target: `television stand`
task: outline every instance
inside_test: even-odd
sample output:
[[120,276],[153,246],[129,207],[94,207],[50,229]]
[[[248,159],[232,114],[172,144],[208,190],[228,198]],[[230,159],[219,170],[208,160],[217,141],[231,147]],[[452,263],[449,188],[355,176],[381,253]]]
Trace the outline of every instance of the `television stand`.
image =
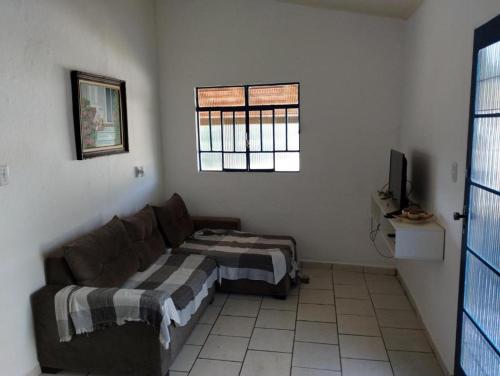
[[405,222],[393,217],[400,211],[393,200],[385,200],[376,193],[371,196],[371,233],[376,232],[374,241],[378,249],[385,249],[395,258],[421,260],[444,260],[444,245],[445,229],[436,222],[431,222],[419,224]]

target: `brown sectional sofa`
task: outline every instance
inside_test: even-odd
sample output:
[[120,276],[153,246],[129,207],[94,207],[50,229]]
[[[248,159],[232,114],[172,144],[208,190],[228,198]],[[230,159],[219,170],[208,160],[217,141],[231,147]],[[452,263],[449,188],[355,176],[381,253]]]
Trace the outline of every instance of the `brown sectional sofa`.
[[[190,216],[180,196],[174,195],[164,206],[153,208],[148,206],[135,215],[121,220],[116,217],[104,226],[64,246],[47,256],[45,260],[46,286],[32,295],[32,302],[38,359],[43,372],[55,373],[59,370],[66,370],[116,375],[143,375],[164,376],[209,303],[213,300],[214,287],[210,288],[209,292],[196,312],[184,327],[170,326],[170,346],[167,351],[158,341],[158,330],[142,322],[130,322],[120,326],[114,326],[85,335],[78,335],[68,342],[60,342],[55,314],[54,300],[56,293],[64,287],[73,284],[100,287],[118,287],[133,273],[144,270],[165,251],[165,246],[174,246],[197,230],[206,228],[240,230],[241,222],[239,218]],[[259,281],[245,280],[232,281],[224,279],[219,289],[230,292],[270,295],[282,297],[287,295],[291,282],[287,275],[279,284],[274,285]]]

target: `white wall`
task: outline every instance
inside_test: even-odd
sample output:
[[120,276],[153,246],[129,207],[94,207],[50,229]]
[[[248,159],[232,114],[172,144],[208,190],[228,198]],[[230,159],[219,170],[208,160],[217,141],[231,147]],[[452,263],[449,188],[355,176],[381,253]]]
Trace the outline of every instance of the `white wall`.
[[[461,222],[452,221],[452,212],[461,210],[463,203],[469,106],[473,40],[474,29],[488,21],[500,12],[500,2],[496,0],[428,0],[408,22],[405,41],[406,49],[406,70],[404,76],[404,110],[402,126],[402,147],[410,156],[409,163],[416,192],[416,199],[435,212],[446,229],[445,262],[398,262],[398,268],[416,301],[428,329],[448,370],[452,373],[455,341],[461,236]],[[451,165],[456,161],[459,165],[460,176],[457,183],[453,183],[451,177]]]
[[[10,185],[0,188],[0,301],[2,307],[0,325],[0,362],[2,375],[24,375],[35,367],[36,360],[29,295],[44,284],[42,254],[63,242],[102,224],[115,214],[128,214],[139,209],[149,200],[159,200],[162,189],[162,178],[158,103],[157,64],[153,2],[138,0],[81,0],[77,1],[51,0],[1,0],[0,12],[0,164],[10,164],[12,179]],[[75,153],[69,72],[72,68],[121,78],[127,81],[130,153],[82,161],[75,161]],[[135,180],[133,168],[136,163],[145,165],[146,177]]]
[[[241,216],[244,229],[267,233],[286,233],[297,237],[301,259],[382,265],[385,261],[377,255],[368,240],[370,193],[381,187],[387,178],[389,149],[397,145],[401,103],[402,43],[403,21],[359,15],[266,0],[189,0],[159,1],[157,9],[160,62],[161,101],[166,193],[179,192],[186,199],[191,213]],[[234,84],[284,82],[298,80],[301,84],[301,173],[198,173],[197,168],[195,117],[193,90],[196,86]]]

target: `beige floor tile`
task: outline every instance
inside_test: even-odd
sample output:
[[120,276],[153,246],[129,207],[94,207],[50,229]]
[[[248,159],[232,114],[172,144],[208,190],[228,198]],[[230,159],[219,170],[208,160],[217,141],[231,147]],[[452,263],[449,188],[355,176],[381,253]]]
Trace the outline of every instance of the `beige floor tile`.
[[346,335],[339,335],[340,349],[340,354],[342,358],[352,358],[370,360],[388,361],[387,354],[381,337],[370,337]]
[[381,294],[400,295],[404,295],[404,291],[400,284],[397,280],[395,281],[367,280],[368,289],[371,294]]
[[390,310],[380,309],[376,309],[376,313],[380,327],[385,327],[399,328],[410,329],[420,329],[421,327],[417,318],[417,317],[413,311]]
[[373,294],[371,297],[375,308],[383,309],[406,310],[412,310],[412,306],[406,296],[402,295]]
[[212,327],[212,325],[206,324],[199,324],[197,325],[196,325],[186,343],[186,344],[197,345],[202,346],[205,342],[209,334]]
[[288,376],[290,373],[292,355],[287,353],[268,352],[249,350],[246,355],[241,374],[241,376]]
[[395,276],[396,274],[396,268],[392,267],[376,267],[364,266],[362,271],[366,274],[384,275]]
[[263,309],[268,309],[285,310],[296,311],[297,307],[298,296],[288,295],[286,299],[278,299],[271,297],[264,297],[261,307]]
[[214,300],[212,304],[213,305],[222,307],[224,304],[228,296],[229,295],[225,293],[221,293],[217,292],[214,296]]
[[190,376],[238,376],[241,367],[241,363],[215,360],[205,359],[198,359],[189,375]]
[[302,269],[302,275],[312,277],[312,276],[317,277],[331,277],[332,273],[333,272],[329,269],[313,268],[306,268]]
[[220,335],[235,336],[246,337],[250,338],[255,322],[255,318],[244,317],[230,316],[221,316],[217,320],[212,330],[212,334]]
[[376,318],[372,317],[365,316],[343,315],[338,315],[338,328],[339,334],[361,335],[370,336],[381,336],[379,328],[377,322]]
[[365,316],[375,316],[375,312],[373,308],[370,300],[351,299],[337,298],[336,301],[336,308],[338,314],[345,314]]
[[232,361],[243,362],[247,348],[249,342],[248,338],[213,335],[210,335],[207,340],[200,353],[198,358],[206,358],[211,359]]
[[309,283],[305,283],[301,284],[301,289],[315,289],[332,290],[333,288],[332,276],[326,276],[322,277],[316,276],[310,276],[309,281]]
[[199,323],[208,324],[213,324],[216,320],[221,310],[220,306],[209,305],[201,317],[199,321]]
[[260,310],[258,318],[257,317],[256,327],[264,328],[279,329],[294,330],[295,327],[296,313],[295,311],[273,310]]
[[294,335],[294,331],[290,330],[267,329],[261,328],[255,328],[252,335],[249,346],[248,348],[254,350],[268,351],[283,352],[291,353],[293,348]]
[[329,290],[307,289],[301,289],[299,297],[299,303],[325,304],[329,304],[334,305],[334,297],[333,290]]
[[201,346],[189,345],[184,345],[182,349],[177,356],[174,362],[170,368],[170,370],[175,371],[189,372],[195,361],[201,349]]
[[307,342],[321,343],[328,344],[338,344],[338,337],[337,328],[336,324],[330,323],[315,322],[303,321],[297,321],[296,325],[295,338],[296,341]]
[[229,294],[229,298],[233,299],[248,300],[258,301],[260,302],[263,298],[263,297],[259,295],[247,294]]
[[297,319],[304,321],[327,322],[336,322],[336,318],[334,306],[332,305],[305,304],[299,304],[298,309]]
[[398,277],[393,275],[373,274],[365,273],[365,279],[367,282],[374,281],[380,281],[397,282],[399,283]]
[[370,298],[367,287],[359,285],[358,286],[354,285],[335,285],[335,296],[338,298],[362,299],[370,300]]
[[334,262],[333,266],[333,270],[336,271],[344,271],[357,272],[361,272],[363,271],[363,267],[358,265],[344,264],[335,264]]
[[376,361],[366,360],[352,359],[348,359],[342,358],[342,375],[345,376],[393,376],[392,370],[389,362]]
[[226,301],[223,308],[221,312],[222,315],[242,316],[249,317],[257,317],[260,306],[260,301],[252,300],[234,299],[230,297]]
[[441,376],[443,375],[438,363],[433,354],[413,352],[389,351],[389,355],[395,376]]
[[337,271],[333,272],[333,277],[334,285],[360,285],[365,286],[365,282],[364,275],[363,273],[343,271]]
[[293,367],[310,368],[339,371],[340,371],[340,364],[339,349],[337,345],[333,345],[299,342],[295,342],[293,356]]
[[291,376],[341,376],[341,372],[337,371],[322,370],[306,368],[294,367],[292,367],[292,371]]
[[386,328],[381,328],[383,338],[387,349],[390,350],[423,352],[433,352],[425,336],[424,331],[420,330],[408,329]]

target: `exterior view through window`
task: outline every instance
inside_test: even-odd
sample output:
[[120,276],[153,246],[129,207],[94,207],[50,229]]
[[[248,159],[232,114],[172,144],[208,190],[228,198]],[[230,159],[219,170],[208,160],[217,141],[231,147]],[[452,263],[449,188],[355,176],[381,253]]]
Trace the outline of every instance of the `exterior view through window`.
[[273,84],[215,87],[201,87],[196,89],[196,113],[198,144],[198,165],[200,171],[237,171],[298,172],[300,168],[300,147],[299,136],[300,130],[299,83],[288,83],[286,84]]

